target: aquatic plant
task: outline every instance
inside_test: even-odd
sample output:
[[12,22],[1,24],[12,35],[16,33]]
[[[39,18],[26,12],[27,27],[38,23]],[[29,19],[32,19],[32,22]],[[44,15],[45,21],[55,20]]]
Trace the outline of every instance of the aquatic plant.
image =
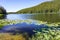
[[43,24],[48,26],[51,27],[53,26],[56,27],[60,26],[60,25],[57,24],[60,24],[60,22],[58,23],[50,23],[50,24],[47,22],[36,20],[30,20],[32,19],[24,20],[11,20],[5,19],[1,19],[0,22],[0,28],[1,28],[6,25],[11,25],[19,23],[23,23],[24,22],[28,24],[32,24],[39,25]]
[[[60,24],[60,23],[53,23],[49,24],[46,22],[35,20],[13,20],[3,19],[1,20],[0,21],[0,28],[1,28],[6,25],[11,25],[19,23],[23,23],[24,22],[28,24],[32,24],[39,25],[43,24],[47,26],[48,26],[48,28],[44,28],[37,30],[34,31],[36,32],[34,36],[33,34],[31,39],[31,37],[27,37],[27,39],[32,40],[60,40],[60,29],[59,28],[60,26],[56,26],[59,24]],[[9,36],[4,36],[5,34],[6,33],[2,34],[4,33],[1,34],[0,32],[0,38],[2,39],[9,40],[13,39],[14,40],[19,40],[17,39],[21,40],[24,39],[22,40],[24,40],[26,39],[22,37],[21,39],[20,38],[22,36],[18,36],[21,34],[17,35],[6,34]],[[27,36],[29,35],[25,35],[25,37]],[[3,34],[3,39],[2,37]],[[8,38],[7,39],[7,37],[8,37]]]
[[30,40],[60,40],[60,30],[56,29],[54,29],[46,28],[48,29],[44,28],[40,30],[43,30],[41,31],[36,31],[37,33],[36,34],[32,36],[33,37],[28,39]]

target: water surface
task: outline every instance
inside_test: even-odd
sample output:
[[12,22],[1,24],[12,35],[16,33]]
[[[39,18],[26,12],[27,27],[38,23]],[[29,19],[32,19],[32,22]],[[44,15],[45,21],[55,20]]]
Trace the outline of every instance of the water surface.
[[[53,22],[51,23],[56,22],[60,22],[60,15],[58,14],[8,14],[6,17],[6,19],[11,20],[25,20],[29,19],[34,20],[40,20],[38,21],[42,20],[41,21]],[[38,29],[39,30],[41,28],[47,28],[48,26],[44,24],[38,25],[37,25],[32,22],[32,24],[28,24],[23,22],[24,23],[19,23],[11,25],[7,25],[2,28],[2,31],[0,31],[1,32],[6,32],[17,33],[21,33],[26,32],[30,35],[34,34],[35,32],[32,31]]]
[[53,22],[51,23],[56,22],[60,22],[60,14],[56,13],[58,14],[45,14],[39,13],[41,14],[8,14],[6,17],[7,19],[12,20],[18,20],[16,19],[23,20],[29,19],[42,21]]

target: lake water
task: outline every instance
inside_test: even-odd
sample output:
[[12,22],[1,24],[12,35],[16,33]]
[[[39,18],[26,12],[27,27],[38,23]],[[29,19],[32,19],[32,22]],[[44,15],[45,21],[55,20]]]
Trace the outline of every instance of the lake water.
[[6,17],[7,19],[12,20],[22,20],[31,19],[33,15],[34,17],[34,14],[8,14]]
[[53,22],[51,23],[56,22],[60,22],[60,14],[8,14],[6,17],[7,19],[12,20],[18,20],[16,19],[23,20],[29,19],[36,20],[41,20],[42,21]]
[[[50,22],[60,22],[60,15],[58,14],[8,14],[6,17],[6,19],[11,20],[25,20],[29,19],[36,20],[40,20]],[[24,22],[23,23],[19,23],[11,25],[7,25],[2,28],[2,31],[0,31],[1,32],[6,32],[19,33],[17,32],[21,33],[26,32],[30,35],[34,34],[35,32],[32,31],[37,29],[38,30],[41,28],[47,28],[48,26],[44,24],[39,25],[33,24],[28,24]]]

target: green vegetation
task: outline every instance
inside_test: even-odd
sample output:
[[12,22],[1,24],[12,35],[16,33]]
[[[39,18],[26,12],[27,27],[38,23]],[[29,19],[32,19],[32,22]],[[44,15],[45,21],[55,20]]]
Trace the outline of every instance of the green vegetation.
[[[55,0],[53,1],[45,2],[33,7],[24,9],[18,11],[17,13],[25,13],[30,14],[28,13],[35,14],[37,14],[33,16],[32,19],[43,21],[47,21],[49,23],[53,23],[60,22],[60,4],[59,0]],[[39,14],[38,15],[38,13],[39,13]]]
[[56,28],[44,28],[40,29],[40,31],[36,31],[37,33],[33,36],[31,36],[33,37],[28,39],[30,40],[60,40],[60,30],[59,30]]
[[51,13],[55,12],[55,13],[59,11],[60,9],[60,4],[59,0],[53,0],[55,1],[50,1],[42,3],[36,6],[24,9],[17,11],[17,13]]
[[35,20],[44,21],[50,23],[55,23],[60,22],[60,13],[49,13],[47,14],[44,13],[40,14],[35,14],[34,16],[30,17]]
[[6,14],[6,10],[2,7],[0,5],[0,14]]
[[[28,37],[28,34],[27,34],[24,36],[24,34],[19,34],[17,33],[16,35],[13,35],[9,33],[0,33],[0,40],[60,40],[60,0],[54,0],[54,1],[45,2],[38,5],[30,8],[26,8],[26,9],[24,9],[17,11],[17,13],[39,13],[39,14],[36,14],[34,16],[31,16],[32,17],[32,19],[34,19],[34,20],[7,20],[7,19],[1,19],[1,18],[3,18],[6,13],[6,10],[3,7],[0,7],[0,30],[2,27],[6,25],[13,25],[13,24],[17,24],[17,23],[23,23],[23,22],[26,22],[27,24],[32,24],[34,22],[34,24],[39,25],[43,24],[49,27],[48,28],[40,28],[39,30],[33,30],[35,32],[36,32],[35,35],[32,35],[32,37]],[[11,13],[14,13],[14,12],[11,12]],[[41,14],[40,14],[41,13]]]
[[3,19],[4,17],[4,15],[2,14],[0,14],[0,19]]
[[4,18],[6,14],[6,10],[4,8],[0,6],[0,19],[3,19]]
[[[39,4],[37,6],[31,7],[30,8],[27,8],[17,11],[17,13],[22,13],[22,14],[34,14],[34,16],[31,17],[32,19],[35,19],[35,20],[45,21],[49,23],[56,23],[56,22],[60,22],[60,0],[52,0],[52,1],[43,2],[43,3]],[[36,14],[36,15],[35,15]]]
[[60,40],[60,29],[59,28],[49,27],[47,28],[41,28],[38,30],[34,30],[35,33],[36,31],[35,35],[32,35],[32,37],[29,37],[28,34],[25,33],[21,34],[12,35],[11,33],[0,33],[0,39],[3,40]]
[[3,19],[1,20],[0,21],[0,30],[3,26],[7,25],[11,25],[19,23],[23,23],[24,22],[28,24],[32,24],[34,22],[35,25],[39,25],[44,24],[50,27],[54,26],[55,27],[59,27],[60,22],[58,23],[59,22],[55,23],[49,23],[48,25],[48,22],[40,21],[36,20],[38,21],[30,20],[31,19],[27,20],[13,20]]
[[0,19],[0,30],[3,26],[8,25],[13,25],[14,24],[26,22],[26,23],[30,24],[34,21],[30,20],[12,20],[4,19]]
[[11,25],[21,22],[18,20],[10,20],[4,19],[0,19],[0,30],[3,26],[7,25]]

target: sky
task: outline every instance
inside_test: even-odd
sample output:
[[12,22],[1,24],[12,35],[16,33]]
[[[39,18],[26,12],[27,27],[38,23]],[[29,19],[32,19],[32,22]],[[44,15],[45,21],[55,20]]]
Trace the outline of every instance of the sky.
[[0,0],[0,6],[3,6],[7,11],[8,12],[15,12],[22,9],[31,7],[39,4],[46,1],[51,1],[49,0]]

